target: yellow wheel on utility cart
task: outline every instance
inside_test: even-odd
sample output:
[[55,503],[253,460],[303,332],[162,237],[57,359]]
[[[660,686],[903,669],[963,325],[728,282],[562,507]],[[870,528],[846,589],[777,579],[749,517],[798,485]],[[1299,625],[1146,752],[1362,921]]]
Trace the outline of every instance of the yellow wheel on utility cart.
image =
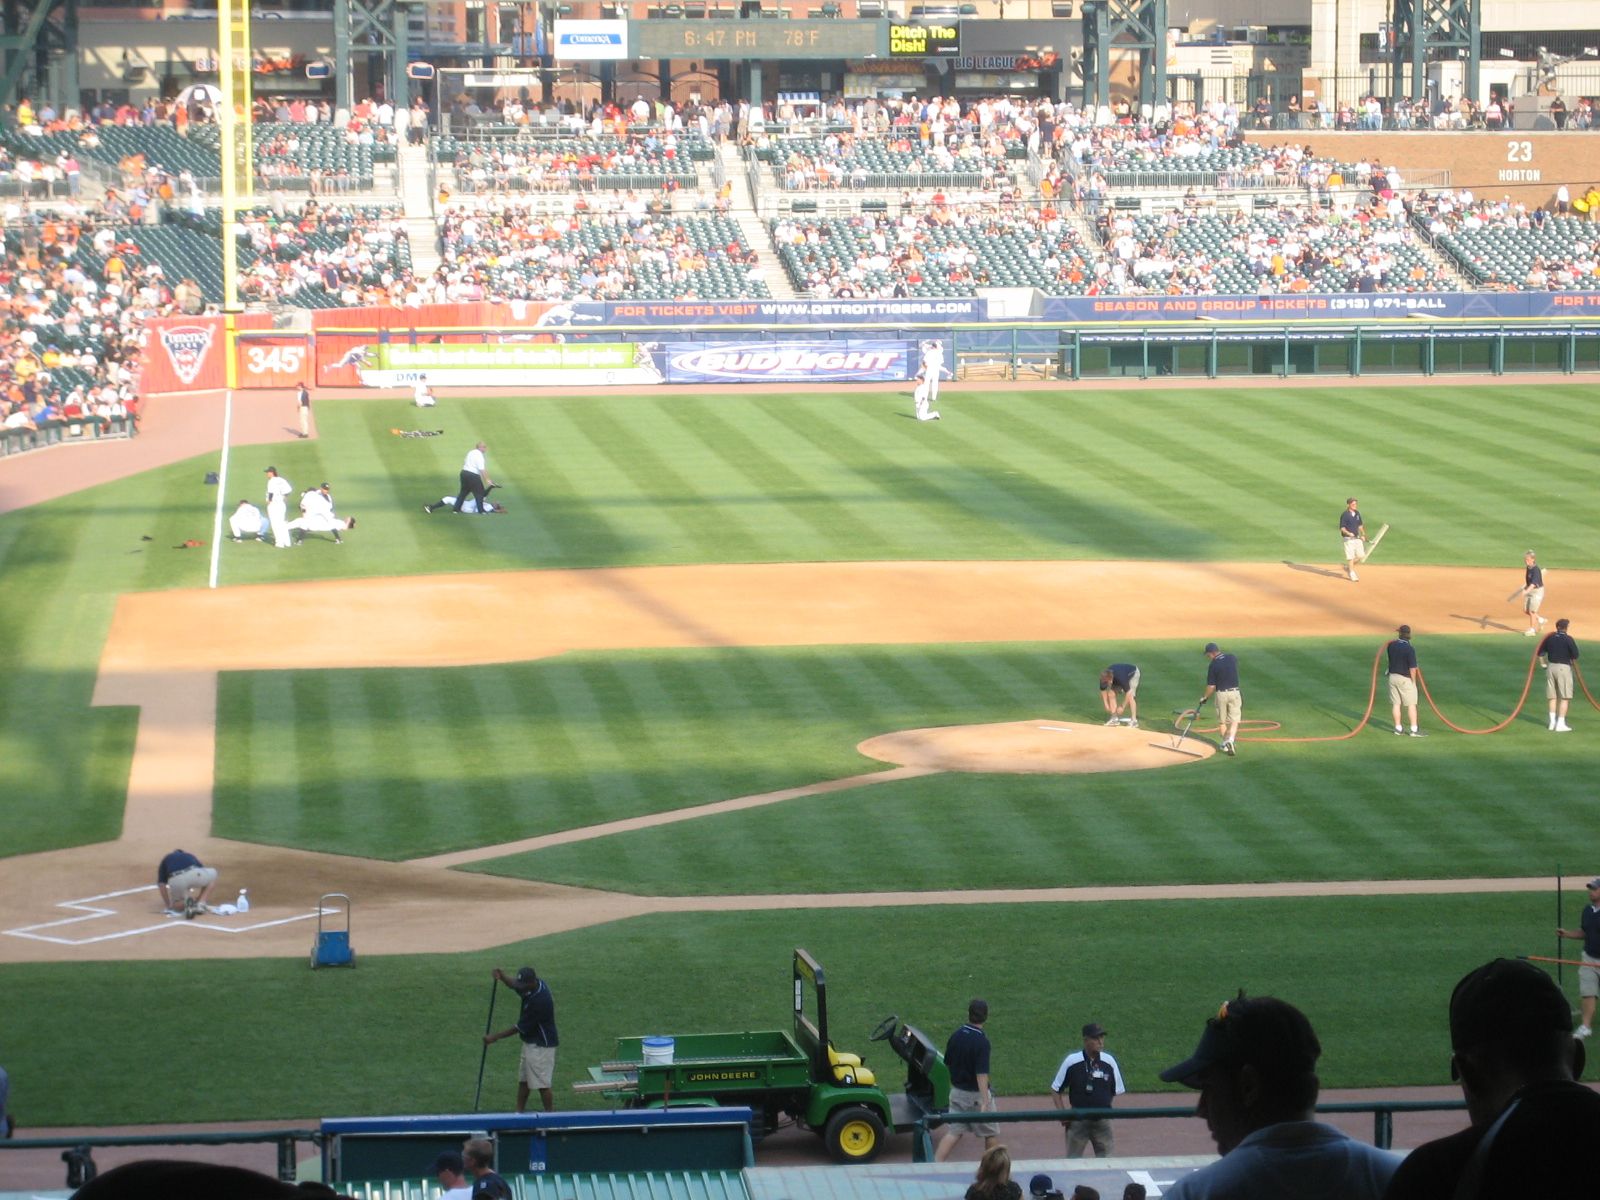
[[836,1110],[829,1118],[824,1135],[824,1141],[833,1160],[843,1163],[867,1163],[875,1160],[882,1148],[885,1130],[884,1123],[878,1113],[868,1107],[853,1105]]

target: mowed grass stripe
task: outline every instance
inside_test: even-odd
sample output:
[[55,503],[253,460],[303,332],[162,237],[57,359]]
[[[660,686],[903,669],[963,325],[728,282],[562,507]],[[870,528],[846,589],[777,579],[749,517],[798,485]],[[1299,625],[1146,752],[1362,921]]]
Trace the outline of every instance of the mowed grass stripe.
[[797,555],[819,556],[841,535],[855,541],[872,542],[877,532],[847,504],[827,494],[818,480],[809,477],[780,455],[772,453],[750,428],[749,410],[690,398],[670,410],[689,427],[706,432],[723,450],[724,457],[755,504],[765,497],[786,516],[785,528],[775,523],[771,534],[784,540]]
[[[615,414],[607,404],[591,407],[582,431],[589,443],[627,475],[634,494],[660,507],[665,515],[706,561],[762,561],[765,543],[751,527],[750,514],[728,501],[715,476],[704,480],[692,477],[656,447],[666,428],[658,408],[631,405],[626,419]],[[706,446],[711,453],[700,460],[702,468],[718,456],[714,447]]]
[[[960,558],[975,537],[988,536],[1002,557],[1025,554],[1030,541],[1017,532],[1017,524],[1008,521],[992,522],[979,509],[990,507],[986,499],[952,483],[945,474],[928,469],[925,449],[909,441],[913,434],[927,432],[910,423],[906,434],[885,445],[894,447],[894,454],[868,443],[859,435],[862,428],[858,415],[847,407],[818,404],[802,410],[787,407],[776,414],[779,422],[809,443],[848,457],[857,472],[891,501],[881,512],[886,539],[920,543],[928,549],[927,557],[938,559]],[[937,534],[934,545],[929,545],[929,533]]]
[[1192,558],[1210,537],[1201,520],[1211,480],[1188,458],[1173,458],[1127,433],[1113,413],[1097,426],[1092,417],[1073,417],[1071,437],[1059,432],[1060,419],[1040,410],[1041,404],[1011,406],[999,403],[976,407],[975,414],[1005,440],[1007,459],[1059,480],[1062,493],[1059,539],[1062,547],[1081,546],[1093,557],[1146,558],[1162,552],[1173,558]]

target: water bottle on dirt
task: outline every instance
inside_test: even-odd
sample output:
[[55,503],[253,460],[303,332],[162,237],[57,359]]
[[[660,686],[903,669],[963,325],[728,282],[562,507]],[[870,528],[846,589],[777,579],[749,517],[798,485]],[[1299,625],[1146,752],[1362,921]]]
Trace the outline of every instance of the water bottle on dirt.
[[247,889],[242,889],[239,895],[235,906],[238,913],[247,913],[250,908]]

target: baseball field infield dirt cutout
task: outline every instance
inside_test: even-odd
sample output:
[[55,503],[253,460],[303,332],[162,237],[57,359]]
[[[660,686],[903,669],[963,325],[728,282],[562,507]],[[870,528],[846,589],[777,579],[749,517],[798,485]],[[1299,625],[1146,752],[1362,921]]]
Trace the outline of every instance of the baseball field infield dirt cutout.
[[1170,751],[1177,735],[1140,728],[1085,724],[1047,718],[1010,722],[912,729],[875,736],[857,744],[857,750],[868,757],[902,766],[938,771],[985,773],[1066,774],[1143,770],[1194,763],[1215,753],[1214,746],[1193,737],[1184,741],[1185,754]]

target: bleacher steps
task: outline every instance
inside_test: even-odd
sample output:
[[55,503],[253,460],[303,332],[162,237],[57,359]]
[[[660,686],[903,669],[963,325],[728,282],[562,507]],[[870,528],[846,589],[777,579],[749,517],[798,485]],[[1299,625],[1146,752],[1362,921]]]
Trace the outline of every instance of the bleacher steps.
[[775,299],[795,299],[799,296],[774,249],[769,230],[755,210],[745,172],[744,162],[737,145],[730,142],[721,145],[718,150],[721,165],[730,184],[729,215],[735,220],[743,240],[756,252],[761,276]]
[[438,236],[428,165],[428,145],[424,143],[420,145],[405,144],[399,147],[396,167],[398,174],[407,230],[410,242],[413,274],[420,279],[432,275],[439,265]]

